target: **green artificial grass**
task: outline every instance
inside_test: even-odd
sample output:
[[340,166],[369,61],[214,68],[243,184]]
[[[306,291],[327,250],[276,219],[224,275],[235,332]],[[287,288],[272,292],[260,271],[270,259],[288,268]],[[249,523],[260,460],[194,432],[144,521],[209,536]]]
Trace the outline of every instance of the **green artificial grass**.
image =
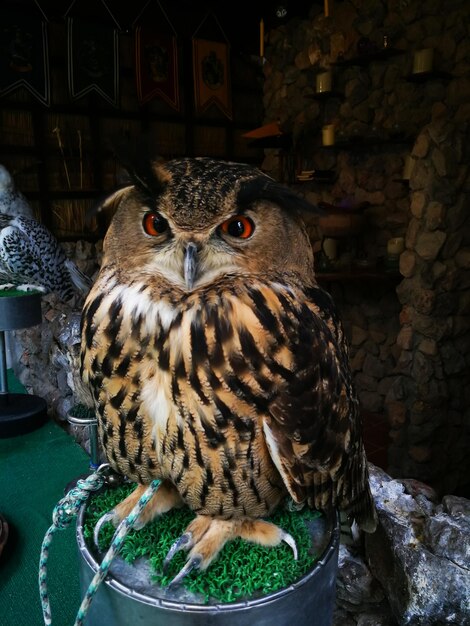
[[82,404],[77,404],[72,407],[69,412],[70,416],[83,419],[88,419],[95,418],[95,410]]
[[[294,560],[291,548],[285,542],[275,547],[265,547],[239,539],[227,543],[217,558],[205,572],[193,571],[182,582],[186,589],[205,598],[206,604],[210,601],[225,603],[267,595],[292,584],[310,571],[318,557],[313,551],[307,523],[319,517],[321,513],[306,509],[293,512],[281,509],[267,519],[292,535],[298,546],[298,561]],[[185,564],[187,553],[183,551],[177,553],[171,562],[167,574],[162,574],[163,561],[172,544],[183,534],[187,526],[194,517],[194,513],[188,508],[174,509],[155,520],[139,531],[130,531],[120,551],[121,558],[131,564],[140,557],[147,558],[154,573],[153,580],[159,587],[165,587]],[[90,497],[83,528],[84,538],[91,549],[93,545],[93,530],[100,517],[121,502],[136,486],[127,484]],[[100,550],[107,550],[116,529],[108,522],[102,528],[100,534]]]
[[34,290],[26,291],[14,289],[9,289],[7,290],[0,290],[0,297],[13,297],[30,295],[38,293],[42,295],[44,293],[38,290]]

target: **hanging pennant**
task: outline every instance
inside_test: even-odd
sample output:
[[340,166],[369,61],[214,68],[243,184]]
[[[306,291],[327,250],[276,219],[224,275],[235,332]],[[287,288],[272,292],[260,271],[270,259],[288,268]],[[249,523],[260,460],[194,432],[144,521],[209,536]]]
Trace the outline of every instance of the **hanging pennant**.
[[230,77],[230,47],[227,39],[217,19],[212,15],[212,19],[218,30],[217,40],[223,37],[224,41],[217,41],[212,38],[196,38],[196,34],[200,33],[203,24],[207,28],[208,14],[199,27],[193,37],[193,65],[195,101],[196,114],[201,114],[212,105],[217,106],[228,118],[232,119],[231,84]]
[[[101,1],[108,14],[108,22],[101,20],[94,20],[80,16],[67,18],[68,42],[68,76],[70,97],[74,100],[78,99],[94,91],[117,108],[119,95],[118,39],[118,32],[115,26],[119,26],[110,12],[105,2]],[[75,2],[73,2],[66,15],[68,15]]]
[[50,83],[47,34],[47,27],[44,15],[39,6],[37,11],[32,12],[20,11],[19,6],[2,6],[0,33],[0,97],[13,91],[20,87],[24,87],[43,104],[49,106],[50,102]]
[[143,104],[157,97],[161,98],[170,106],[179,112],[180,108],[178,73],[178,61],[176,32],[161,5],[157,0],[154,7],[149,7],[151,0],[149,0],[139,16],[134,23],[135,29],[135,49],[136,83],[139,102]]

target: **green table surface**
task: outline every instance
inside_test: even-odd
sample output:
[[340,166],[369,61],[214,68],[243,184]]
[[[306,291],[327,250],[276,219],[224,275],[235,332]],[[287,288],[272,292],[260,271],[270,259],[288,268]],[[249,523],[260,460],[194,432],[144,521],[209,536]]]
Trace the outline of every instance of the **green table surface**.
[[[52,521],[52,513],[55,505],[64,495],[64,490],[69,483],[89,471],[89,459],[86,453],[73,438],[55,423],[49,421],[40,428],[27,434],[0,440],[0,511],[7,520],[10,528],[9,539],[0,557],[0,626],[41,626],[43,622],[38,586],[39,557],[43,538]],[[78,555],[75,534],[75,520],[69,527],[55,533],[50,548],[48,570],[48,583],[52,613],[52,626],[72,626],[81,601],[79,581]],[[10,391],[18,391],[10,386]]]

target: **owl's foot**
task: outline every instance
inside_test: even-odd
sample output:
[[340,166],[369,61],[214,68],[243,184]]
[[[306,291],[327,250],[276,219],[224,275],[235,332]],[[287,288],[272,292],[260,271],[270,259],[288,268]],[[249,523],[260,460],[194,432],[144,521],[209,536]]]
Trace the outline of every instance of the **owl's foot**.
[[216,557],[227,541],[240,537],[248,541],[271,547],[279,545],[283,541],[291,547],[295,561],[298,557],[296,543],[292,536],[273,524],[262,520],[243,519],[239,520],[221,520],[199,515],[189,524],[184,534],[171,547],[164,561],[164,570],[168,568],[170,562],[176,553],[182,550],[190,551],[185,565],[169,584],[169,586],[179,584],[188,573],[195,569],[205,570]]
[[[138,530],[144,527],[150,521],[173,508],[180,508],[184,503],[174,485],[170,482],[164,481],[160,485],[141,513],[133,527]],[[128,516],[146,490],[149,485],[138,485],[135,490],[113,509],[101,517],[95,525],[94,534],[94,542],[96,547],[99,547],[99,536],[101,528],[105,523],[110,522],[116,527]]]

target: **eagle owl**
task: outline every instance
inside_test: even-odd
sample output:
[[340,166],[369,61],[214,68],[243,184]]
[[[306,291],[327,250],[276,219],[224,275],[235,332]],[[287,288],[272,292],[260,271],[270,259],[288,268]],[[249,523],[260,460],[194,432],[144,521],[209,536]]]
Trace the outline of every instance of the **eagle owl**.
[[186,565],[173,582],[178,581],[192,568],[205,569],[229,539],[237,537],[269,546],[286,541],[297,554],[293,537],[264,519],[286,498],[324,511],[341,508],[367,532],[375,529],[376,515],[369,487],[367,463],[362,441],[358,403],[352,382],[344,334],[331,298],[316,283],[311,246],[298,210],[303,207],[300,197],[251,166],[202,158],[186,158],[162,163],[153,162],[145,173],[134,174],[134,183],[118,191],[108,200],[116,209],[105,238],[102,268],[83,308],[81,374],[94,396],[102,445],[112,467],[139,484],[134,492],[98,522],[111,521],[116,525],[128,514],[153,478],[163,481],[139,520],[140,527],[166,510],[187,504],[196,516],[170,551],[168,559],[180,548],[189,551]]

